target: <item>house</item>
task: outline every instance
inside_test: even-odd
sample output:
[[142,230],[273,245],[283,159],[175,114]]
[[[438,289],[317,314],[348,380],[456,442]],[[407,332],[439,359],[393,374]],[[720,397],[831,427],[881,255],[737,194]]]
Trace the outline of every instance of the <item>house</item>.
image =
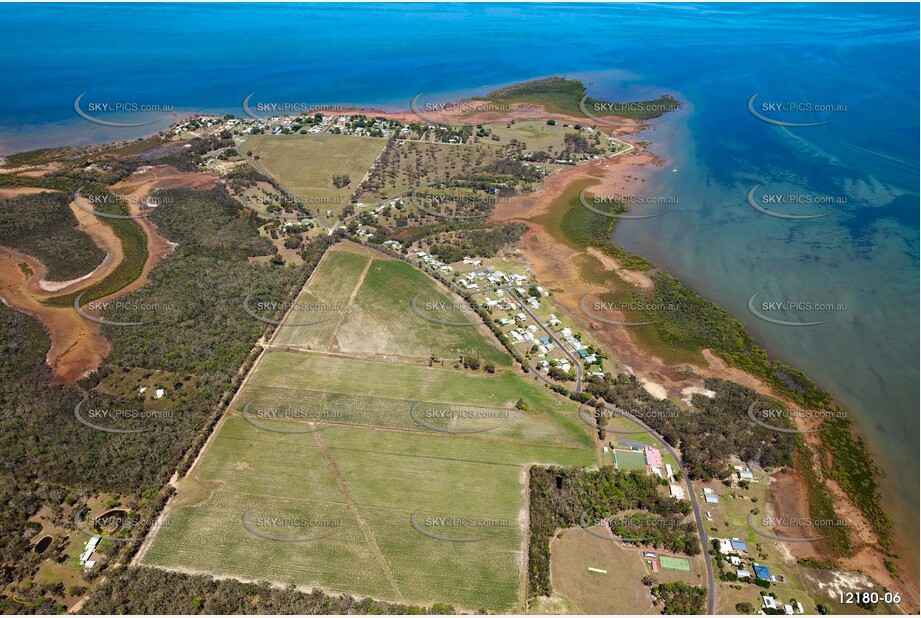
[[660,451],[650,446],[644,446],[643,450],[647,465],[655,467],[661,467],[663,464],[662,457]]
[[711,504],[719,504],[718,496],[712,489],[708,488],[704,488],[704,498],[706,503]]
[[746,542],[736,538],[732,538],[730,541],[730,545],[732,550],[741,552],[748,553],[747,545]]
[[754,480],[754,476],[752,470],[749,468],[743,468],[738,471],[739,476],[740,480]]
[[685,492],[683,488],[679,485],[675,484],[671,484],[669,487],[669,492],[671,497],[676,499],[681,500],[685,499]]
[[734,555],[730,555],[728,558],[729,562],[734,566],[738,566],[737,567],[741,566],[742,562],[740,557]]
[[159,388],[155,390],[154,399],[159,399],[163,397],[165,393],[165,389]]
[[79,564],[86,567],[87,569],[91,568],[96,562],[89,559],[96,549],[101,539],[100,535],[93,535],[90,540],[84,542],[84,549],[79,558]]
[[782,607],[784,607],[784,611],[786,615],[792,615],[794,614],[794,610],[791,604],[786,604]]
[[762,598],[763,600],[762,609],[769,609],[774,610],[778,609],[777,604],[774,598],[768,595],[764,595]]
[[743,568],[744,569],[737,569],[736,574],[739,579],[745,578],[749,578],[751,577],[751,573],[747,570]]
[[673,477],[674,475],[673,469],[672,469],[671,465],[666,463],[665,465],[666,475],[669,479]]
[[770,573],[768,568],[764,566],[756,564],[753,564],[753,568],[756,578],[770,581],[771,578]]

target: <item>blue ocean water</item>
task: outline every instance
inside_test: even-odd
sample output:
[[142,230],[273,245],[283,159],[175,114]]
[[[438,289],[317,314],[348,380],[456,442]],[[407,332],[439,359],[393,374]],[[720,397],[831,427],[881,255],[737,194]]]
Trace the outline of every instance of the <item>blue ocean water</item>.
[[[620,223],[615,240],[662,266],[740,319],[770,353],[801,369],[836,396],[856,420],[886,473],[883,489],[906,552],[918,552],[919,320],[918,6],[905,4],[587,5],[456,4],[260,5],[179,4],[57,5],[0,4],[0,84],[0,153],[45,146],[126,139],[153,132],[189,110],[241,113],[241,99],[254,91],[259,100],[322,104],[355,103],[406,108],[414,94],[472,94],[515,81],[560,74],[583,78],[594,96],[619,100],[673,93],[686,104],[646,134],[667,165],[649,174],[648,187],[679,199],[662,217]],[[745,303],[755,291],[768,300],[791,299],[845,304],[848,309],[816,314],[829,323],[807,328],[781,327],[753,317]],[[73,100],[85,91],[87,100],[169,105],[175,112],[108,116],[125,120],[160,119],[158,124],[136,129],[102,127],[76,117]],[[757,183],[763,193],[840,196],[847,204],[773,207],[789,213],[832,213],[823,219],[793,221],[765,216],[749,206],[744,196]],[[757,92],[759,102],[809,102],[847,106],[840,112],[764,112],[788,122],[832,121],[818,127],[781,127],[756,120],[745,104]],[[797,322],[817,316],[788,311],[773,316]]]

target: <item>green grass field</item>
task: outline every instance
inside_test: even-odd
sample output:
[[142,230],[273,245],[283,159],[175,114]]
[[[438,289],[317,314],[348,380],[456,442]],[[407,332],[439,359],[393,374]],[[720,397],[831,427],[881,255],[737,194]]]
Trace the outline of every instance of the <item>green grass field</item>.
[[[592,440],[576,415],[576,406],[556,397],[524,376],[504,371],[488,376],[437,368],[275,350],[267,352],[191,474],[216,489],[203,503],[172,511],[141,562],[154,566],[184,568],[240,578],[325,588],[331,591],[422,603],[445,602],[469,609],[510,610],[519,602],[522,534],[519,518],[524,502],[521,472],[530,461],[566,465],[594,465]],[[433,425],[456,429],[496,426],[495,431],[472,434],[451,434],[417,425],[410,414],[410,405],[421,398],[420,417],[429,408],[507,412],[506,416],[431,421]],[[291,417],[259,418],[258,426],[239,414],[248,401],[250,420],[262,409],[342,412],[342,417],[314,415],[309,422]],[[243,515],[265,527],[258,530],[290,541],[266,539],[243,526]],[[528,413],[513,408],[519,398],[528,402]],[[312,433],[281,433],[277,430],[299,431],[321,429]],[[474,542],[454,542],[442,539],[481,539]],[[471,518],[473,522],[452,522],[454,517]],[[415,528],[410,518],[418,512]]]
[[[500,367],[511,367],[511,357],[495,343],[475,312],[464,305],[462,300],[410,264],[381,257],[377,253],[350,243],[340,243],[323,258],[272,342],[277,346],[399,358],[457,360],[462,356],[479,358]],[[412,310],[411,303],[415,297],[418,314]],[[465,326],[447,325],[439,322],[469,324]]]
[[[282,185],[316,212],[323,216],[326,210],[332,210],[334,219],[338,215],[381,152],[386,144],[386,139],[326,134],[293,135],[259,135],[250,137],[241,147],[242,152],[257,157],[256,163],[277,179]],[[348,175],[351,181],[348,186],[338,188],[333,185],[333,175]]]
[[613,452],[616,459],[616,464],[619,469],[627,471],[639,471],[646,472],[646,467],[645,457],[642,451],[635,451],[615,449]]
[[477,324],[481,321],[475,312],[463,305],[462,300],[411,265],[404,262],[375,258],[339,333],[340,349],[350,352],[364,352],[422,358],[456,359],[462,355],[477,357],[498,365],[511,366],[511,357],[491,340],[482,326],[467,326],[447,325],[426,320],[411,309],[411,302],[415,297],[417,310],[426,317],[443,322]]
[[661,553],[658,557],[660,565],[663,569],[667,569],[681,571],[690,572],[691,568],[690,563],[687,559],[661,555]]
[[568,133],[573,133],[574,129],[564,127],[562,122],[555,125],[549,125],[544,121],[521,121],[509,126],[505,123],[488,124],[484,125],[501,139],[496,143],[507,144],[513,139],[526,144],[528,150],[532,152],[551,149],[558,150],[562,149],[564,142],[564,136]]
[[333,348],[336,335],[345,317],[350,299],[372,259],[365,249],[349,250],[353,245],[343,245],[335,250],[327,252],[298,297],[276,334],[273,343],[280,346],[299,347],[326,350]]

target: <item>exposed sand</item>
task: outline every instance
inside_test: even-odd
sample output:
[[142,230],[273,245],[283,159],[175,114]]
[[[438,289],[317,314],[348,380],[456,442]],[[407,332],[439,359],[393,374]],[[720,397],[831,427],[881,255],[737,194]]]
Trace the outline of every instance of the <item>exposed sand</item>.
[[645,378],[639,378],[642,387],[653,397],[659,400],[663,400],[668,398],[668,391],[662,385]]
[[52,343],[46,355],[46,361],[51,369],[56,382],[70,383],[80,378],[98,365],[110,349],[109,343],[100,333],[99,325],[84,319],[71,308],[49,307],[41,303],[41,296],[33,294],[28,290],[37,278],[34,274],[28,280],[19,265],[24,264],[35,273],[45,268],[38,260],[14,250],[0,247],[0,299],[10,307],[32,315],[43,325]]
[[[569,320],[581,328],[585,328],[640,380],[646,390],[656,397],[671,394],[700,392],[703,379],[712,377],[730,380],[791,405],[775,393],[770,385],[742,370],[728,367],[724,361],[706,349],[701,351],[705,362],[698,365],[669,365],[639,345],[628,327],[617,327],[589,320],[580,310],[579,301],[585,293],[604,291],[600,286],[587,282],[580,275],[578,258],[588,252],[606,267],[643,289],[651,289],[652,281],[647,273],[625,272],[619,263],[593,248],[583,252],[560,243],[540,224],[533,221],[535,217],[548,211],[554,200],[565,193],[570,185],[578,181],[593,180],[597,191],[616,195],[632,193],[642,167],[659,164],[658,159],[638,147],[637,154],[593,162],[562,171],[546,178],[543,190],[526,196],[519,196],[497,206],[491,222],[520,221],[529,227],[518,248],[539,281],[554,294],[554,299],[568,314]],[[857,548],[854,556],[840,562],[843,568],[867,573],[887,588],[903,592],[902,609],[917,613],[918,591],[916,582],[901,582],[892,577],[884,566],[881,554],[875,549],[876,539],[862,514],[834,482],[826,482],[840,516],[847,521]],[[800,511],[806,502],[805,484],[799,475],[790,475],[772,488],[776,501],[773,506],[778,509],[795,508],[790,514]],[[828,559],[814,543],[784,543],[789,554],[798,557],[810,556],[821,559]],[[807,443],[816,448],[822,438],[817,434],[805,434]],[[799,429],[813,428],[798,420]],[[900,572],[911,572],[903,566]]]
[[[43,325],[52,342],[45,360],[52,370],[54,382],[69,383],[78,380],[97,368],[110,349],[108,341],[101,335],[100,325],[83,318],[72,308],[51,307],[41,304],[44,300],[88,288],[108,276],[124,258],[121,242],[113,230],[98,218],[71,203],[70,207],[80,226],[107,255],[96,269],[84,276],[67,282],[48,282],[44,280],[48,269],[38,260],[15,250],[0,247],[0,297],[8,305],[33,316]],[[213,186],[218,178],[208,173],[182,173],[170,167],[162,166],[144,169],[109,188],[115,193],[131,197],[123,203],[130,214],[139,214],[141,201],[155,190],[176,187],[207,188]],[[122,296],[140,288],[147,282],[150,270],[176,246],[160,235],[154,223],[146,218],[134,219],[146,234],[148,255],[140,277],[116,293],[99,300],[104,301]],[[28,266],[29,276],[24,273],[20,265]]]
[[59,170],[62,164],[57,161],[41,165],[27,165],[14,168],[8,168],[0,169],[0,173],[13,174],[29,177],[41,177],[52,171]]
[[688,406],[692,405],[692,399],[693,395],[698,394],[712,399],[716,395],[715,391],[710,390],[702,387],[692,386],[681,389],[681,394],[683,395],[682,399]]
[[0,198],[8,198],[26,195],[30,195],[47,192],[56,192],[56,190],[36,187],[0,187]]

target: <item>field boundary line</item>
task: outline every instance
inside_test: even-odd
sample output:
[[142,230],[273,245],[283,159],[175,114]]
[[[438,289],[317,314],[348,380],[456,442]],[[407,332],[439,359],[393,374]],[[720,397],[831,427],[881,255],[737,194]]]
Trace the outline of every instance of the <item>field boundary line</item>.
[[[395,453],[370,449],[368,450],[355,448],[339,447],[333,446],[331,450],[365,453],[373,453],[398,457],[404,457],[416,459],[477,464],[488,466],[506,467],[516,469],[520,468],[520,464],[512,463],[495,462],[479,460],[471,460],[459,458],[445,457],[439,457],[428,455],[417,455],[406,453]],[[549,466],[555,464],[545,464]],[[542,463],[538,465],[546,465]]]
[[404,598],[396,580],[377,543],[372,530],[362,516],[358,507],[336,464],[318,433],[314,433],[314,439],[329,468],[331,473],[339,486],[346,500],[347,504],[352,511],[372,552],[380,564],[399,601],[403,602]]
[[[337,427],[361,429],[372,431],[381,431],[438,437],[451,438],[450,434],[433,431],[418,430],[410,428],[394,427],[357,423],[337,422],[297,419],[287,419],[283,422],[321,425],[325,428],[333,428]],[[507,445],[513,445],[543,447],[568,450],[582,450],[588,447],[581,446],[538,441],[516,440],[508,438],[494,438],[483,435],[469,434],[462,434],[465,440],[474,440],[480,442]],[[231,416],[244,418],[242,414],[232,411]],[[266,440],[247,438],[245,439],[256,442],[269,442]],[[237,438],[227,437],[228,440],[236,439],[241,440],[245,438]]]
[[[273,349],[278,345],[274,342],[279,336],[282,331],[283,325],[297,306],[301,297],[307,290],[310,283],[323,264],[327,259],[327,257],[335,247],[334,245],[325,250],[321,258],[317,263],[313,270],[298,292],[295,298],[295,302],[286,310],[284,315],[274,327],[272,335],[266,343],[265,349]],[[242,383],[237,394],[244,389]]]
[[372,264],[375,259],[373,255],[367,255],[367,262],[346,303],[346,307],[341,316],[333,332],[331,344],[337,340],[338,334],[353,305],[355,299],[363,284]]
[[[362,453],[373,453],[395,457],[404,457],[418,459],[475,464],[489,466],[504,467],[517,469],[520,464],[489,461],[464,459],[460,458],[444,457],[440,457],[428,455],[417,455],[406,453],[398,453],[369,449],[364,449],[345,447],[340,447],[332,446],[331,450]],[[278,444],[267,440],[254,440],[250,438],[243,438],[229,437],[223,439],[230,440]],[[329,449],[324,445],[318,448],[327,456]],[[531,465],[555,465],[542,462],[535,462]],[[554,445],[545,445],[552,449]],[[314,435],[319,438],[318,432]],[[570,449],[573,450],[582,450],[580,449]]]
[[[253,347],[260,347],[260,352],[241,382],[234,395],[221,412],[218,420],[214,425],[207,439],[199,450],[185,475],[178,477],[174,471],[175,483],[170,479],[169,484],[175,488],[181,478],[187,478],[195,474],[197,479],[196,469],[209,446],[213,443],[231,411],[234,404],[250,378],[266,356],[267,348],[258,345],[258,341]],[[172,506],[177,499],[178,491],[176,491],[161,508],[156,520],[142,541],[141,546],[129,562],[129,566],[143,566],[142,561],[153,542],[163,523],[172,511]]]

